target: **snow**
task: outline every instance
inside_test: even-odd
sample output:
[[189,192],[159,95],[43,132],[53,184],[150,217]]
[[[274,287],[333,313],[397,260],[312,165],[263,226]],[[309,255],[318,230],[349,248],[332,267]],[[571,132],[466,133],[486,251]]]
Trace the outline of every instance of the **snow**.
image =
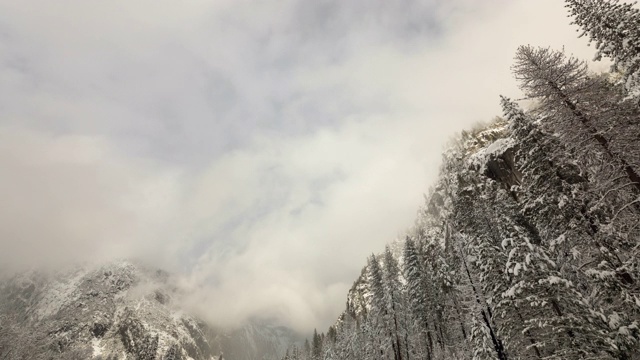
[[562,279],[556,276],[549,276],[547,279],[550,284],[557,284],[561,282],[562,280]]
[[478,151],[469,158],[471,165],[481,173],[484,173],[486,170],[486,165],[489,160],[497,157],[501,155],[511,148],[515,145],[515,140],[507,137],[499,139],[490,144],[486,147]]
[[508,289],[508,290],[503,293],[503,297],[507,297],[512,298],[515,296],[515,287],[512,287]]
[[618,329],[618,333],[622,335],[627,336],[631,335],[631,333],[628,328],[629,327],[623,326]]
[[514,146],[515,142],[513,139],[509,138],[503,138],[497,140],[491,144],[486,148],[485,153],[487,155],[493,155],[497,154],[499,155],[503,153],[510,148]]
[[56,281],[48,285],[44,296],[40,302],[35,314],[39,320],[41,320],[56,313],[64,306],[77,300],[81,294],[76,291],[80,282],[86,274],[86,271],[78,271],[73,277],[63,281]]
[[614,277],[615,276],[615,272],[610,270],[589,269],[585,271],[585,275],[586,274],[593,277],[598,278],[602,280],[606,280]]
[[609,319],[608,324],[611,329],[617,329],[621,322],[621,320],[620,316],[616,313],[614,312],[613,314],[609,316]]
[[520,293],[524,283],[522,280],[512,286],[507,290],[502,293],[502,297],[514,298],[516,294]]
[[562,209],[567,203],[567,197],[564,195],[562,195],[559,199],[558,204],[558,208]]
[[519,272],[522,267],[521,263],[516,263],[516,265],[514,267],[513,272],[515,276],[518,276]]
[[102,355],[104,348],[101,343],[101,340],[99,339],[94,338],[92,341],[92,347],[93,351],[92,356],[95,357]]
[[574,259],[578,259],[579,255],[580,255],[580,251],[576,248],[575,247],[570,250],[572,251],[570,251],[573,258]]
[[[152,337],[158,337],[158,356],[165,354],[170,346],[177,344],[181,347],[198,347],[201,341],[207,342],[209,340],[202,331],[202,325],[198,320],[155,299],[155,289],[160,288],[167,292],[176,291],[170,288],[162,288],[163,284],[157,282],[156,273],[153,269],[137,268],[116,263],[94,268],[76,268],[44,274],[38,272],[22,273],[10,279],[14,284],[6,284],[19,290],[29,288],[28,291],[18,292],[18,296],[26,292],[25,299],[19,299],[21,305],[29,306],[28,311],[33,314],[34,319],[41,319],[40,323],[34,322],[34,327],[48,329],[50,322],[57,325],[50,328],[62,329],[52,337],[71,341],[70,351],[76,348],[87,349],[87,359],[111,358],[121,360],[136,357],[122,350],[119,334],[115,331],[109,331],[98,338],[93,338],[87,328],[96,322],[111,318],[113,327],[117,329],[130,315],[139,321],[145,333]],[[229,337],[233,339],[233,346],[253,347],[256,358],[266,353],[275,358],[284,352],[296,337],[286,329],[256,323],[243,331],[234,331]],[[120,286],[122,281],[134,287]],[[0,285],[0,293],[4,289],[5,283]],[[82,311],[76,306],[82,302]],[[0,313],[1,322],[4,326],[4,319]],[[195,335],[203,335],[199,339]],[[184,360],[187,354],[182,354]],[[111,304],[105,305],[106,300]]]

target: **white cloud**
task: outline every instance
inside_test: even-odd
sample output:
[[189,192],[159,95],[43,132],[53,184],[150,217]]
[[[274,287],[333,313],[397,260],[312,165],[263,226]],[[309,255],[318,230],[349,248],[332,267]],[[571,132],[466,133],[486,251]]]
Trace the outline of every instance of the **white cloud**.
[[163,200],[158,195],[172,186],[172,175],[163,171],[156,172],[151,176],[143,170],[145,163],[118,158],[104,139],[75,135],[53,137],[27,130],[0,128],[0,162],[3,174],[0,180],[0,198],[4,199],[0,211],[0,263],[6,266],[64,262],[79,255],[102,260],[116,256],[126,256],[132,253],[138,244],[150,236],[145,226],[147,219],[157,217],[157,210],[150,206],[143,208],[140,200],[160,204]]
[[274,317],[301,330],[329,325],[342,309],[346,292],[370,253],[379,250],[411,224],[423,193],[436,175],[442,147],[455,131],[499,114],[498,95],[520,96],[509,70],[515,49],[521,44],[561,47],[588,59],[592,52],[570,27],[558,0],[407,2],[409,7],[376,8],[364,2],[327,1],[323,7],[305,0],[269,3],[196,1],[178,5],[171,1],[112,2],[99,5],[70,0],[48,4],[36,1],[0,2],[0,91],[0,199],[0,263],[16,265],[77,260],[104,260],[116,257],[139,257],[182,274],[184,284],[197,291],[188,302],[211,320],[231,324],[258,315]]

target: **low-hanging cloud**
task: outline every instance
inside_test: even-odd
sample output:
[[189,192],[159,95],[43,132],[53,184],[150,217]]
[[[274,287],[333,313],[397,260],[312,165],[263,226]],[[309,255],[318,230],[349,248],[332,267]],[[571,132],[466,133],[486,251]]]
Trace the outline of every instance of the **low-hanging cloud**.
[[509,70],[517,45],[526,44],[560,47],[588,60],[593,52],[571,27],[559,0],[409,1],[399,3],[355,1],[195,1],[178,4],[171,1],[116,1],[100,4],[69,0],[47,3],[30,0],[0,4],[0,265],[13,267],[134,257],[174,271],[192,294],[184,303],[213,322],[231,326],[253,317],[271,318],[302,331],[329,326],[343,307],[345,295],[367,257],[410,226],[426,189],[437,173],[441,149],[454,132],[499,114],[498,94],[520,96]]

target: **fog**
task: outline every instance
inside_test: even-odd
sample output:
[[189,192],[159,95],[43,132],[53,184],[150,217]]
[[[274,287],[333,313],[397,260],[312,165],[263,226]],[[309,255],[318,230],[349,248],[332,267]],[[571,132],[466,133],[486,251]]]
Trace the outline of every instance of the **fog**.
[[377,252],[411,226],[425,193],[437,174],[442,148],[457,131],[500,114],[498,95],[521,97],[509,69],[518,44],[551,46],[590,60],[594,51],[570,24],[560,0],[411,0],[399,2],[354,0],[216,1],[122,0],[98,3],[75,0],[46,1],[0,1],[0,262],[6,268],[136,258],[173,272],[192,295],[183,301],[188,307],[213,323],[230,326],[255,317],[269,318],[304,332],[330,325],[343,308],[347,292],[371,252]]

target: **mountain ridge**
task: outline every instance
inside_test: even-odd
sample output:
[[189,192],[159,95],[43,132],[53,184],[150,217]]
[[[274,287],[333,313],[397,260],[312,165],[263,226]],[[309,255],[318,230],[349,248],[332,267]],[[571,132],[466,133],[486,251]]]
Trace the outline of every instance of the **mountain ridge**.
[[286,348],[296,341],[296,335],[289,329],[264,323],[249,323],[234,330],[228,331],[211,326],[184,311],[179,305],[180,289],[174,285],[166,271],[152,269],[130,261],[118,261],[94,267],[76,266],[52,272],[33,270],[17,274],[0,282],[0,354],[3,359],[79,359],[185,359],[203,360],[217,359],[224,353],[224,358],[234,360],[275,359],[283,355]]

